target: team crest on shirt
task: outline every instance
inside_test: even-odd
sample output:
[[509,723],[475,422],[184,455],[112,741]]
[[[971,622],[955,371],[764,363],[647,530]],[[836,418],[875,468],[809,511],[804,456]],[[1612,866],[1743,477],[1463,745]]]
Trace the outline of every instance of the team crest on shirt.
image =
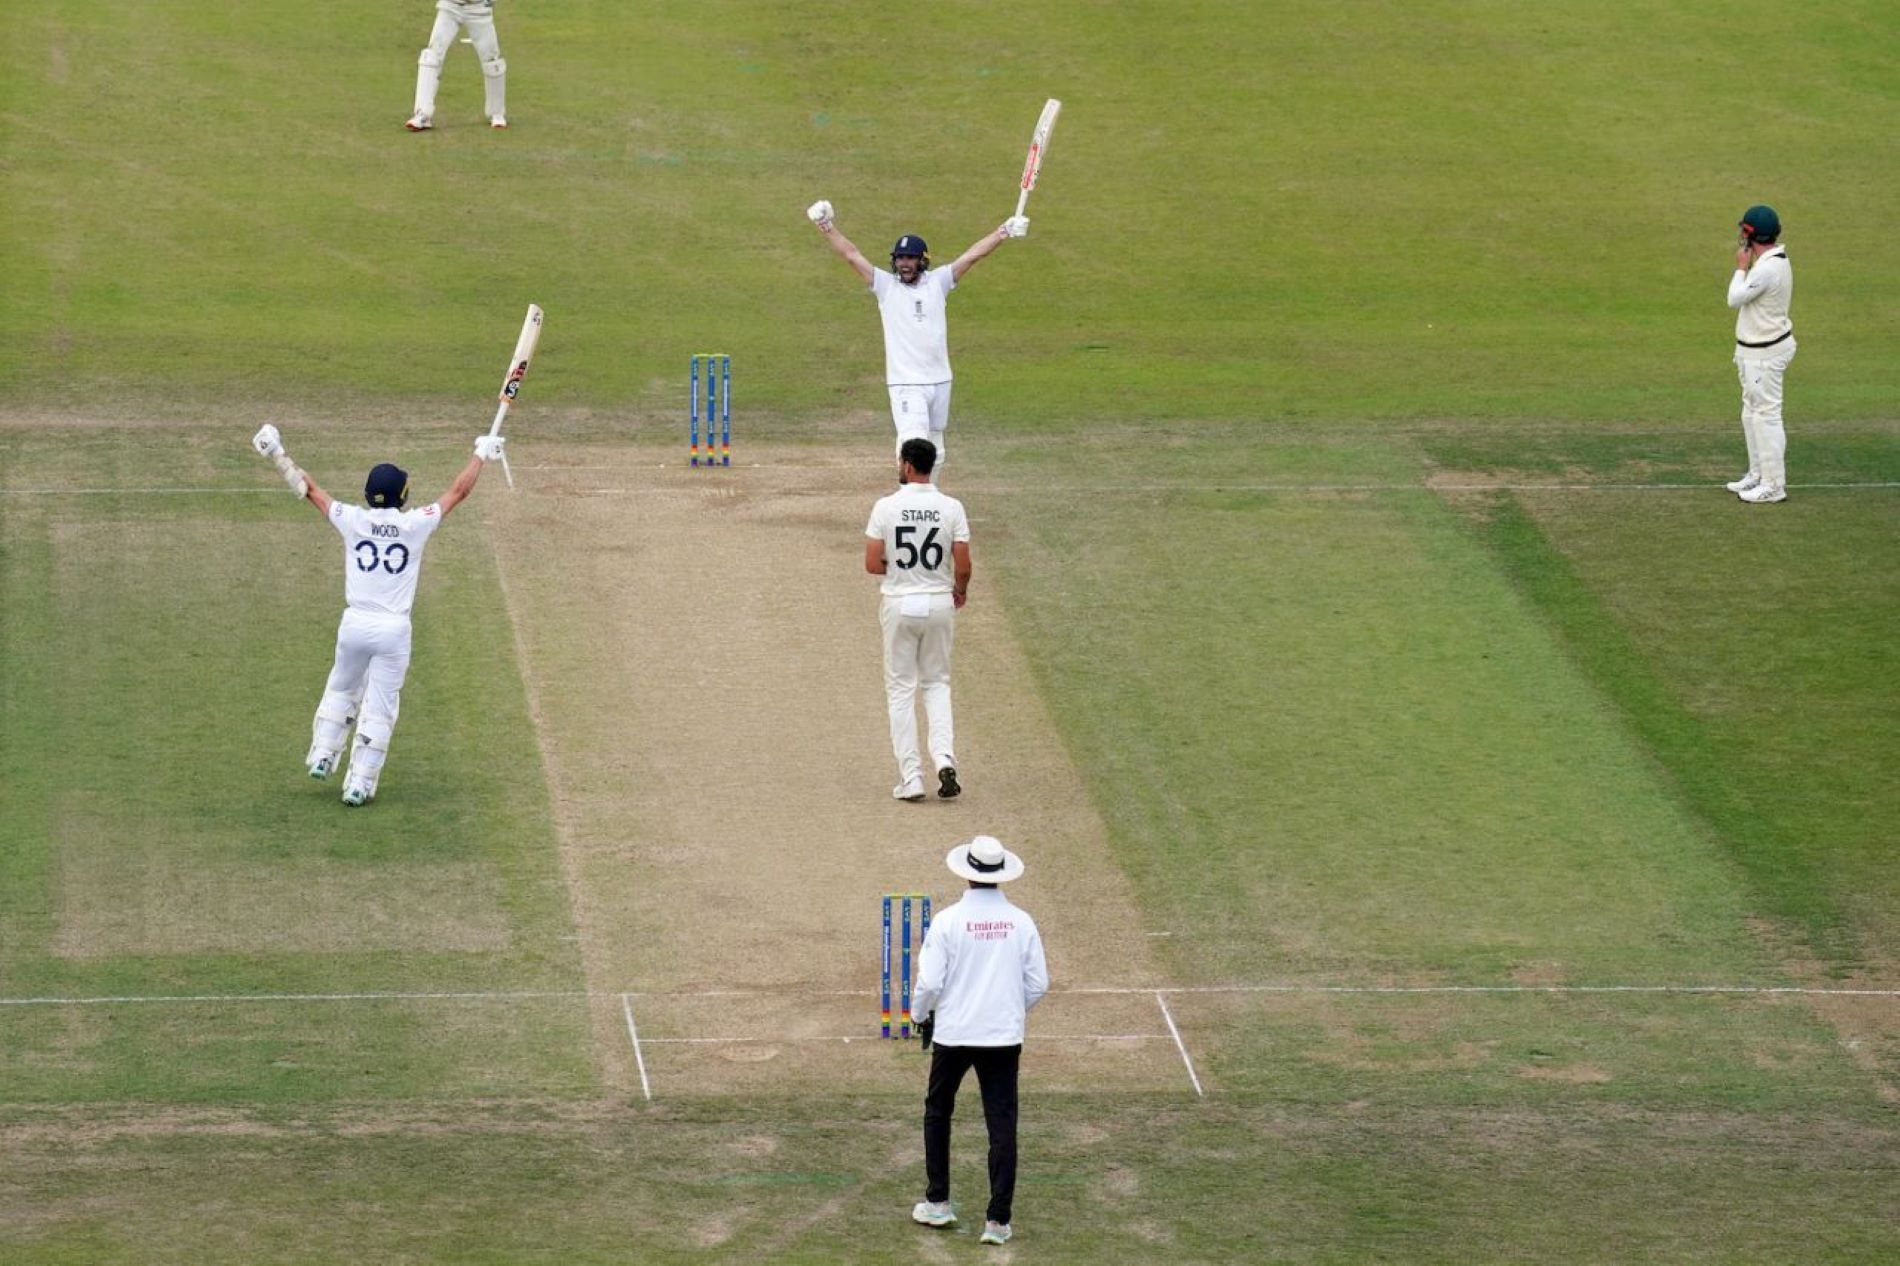
[[922,322],[925,316],[923,300],[919,299],[914,301],[914,315],[917,321]]

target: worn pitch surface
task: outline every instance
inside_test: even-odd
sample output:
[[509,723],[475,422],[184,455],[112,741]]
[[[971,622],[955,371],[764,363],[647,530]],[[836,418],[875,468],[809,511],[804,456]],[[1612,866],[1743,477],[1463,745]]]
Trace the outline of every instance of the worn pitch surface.
[[[1059,985],[1139,987],[1158,983],[1128,886],[1108,855],[1107,839],[983,575],[984,506],[973,504],[976,583],[958,626],[954,678],[963,797],[914,805],[893,801],[874,581],[862,568],[862,528],[873,501],[892,486],[882,462],[773,451],[760,464],[697,472],[650,448],[547,454],[515,495],[485,500],[551,791],[592,992],[628,992],[657,1094],[715,1093],[758,1083],[764,1065],[777,1080],[912,1075],[893,1047],[868,1055],[841,1039],[875,1037],[881,893],[931,892],[940,910],[961,887],[941,863],[951,845],[983,831],[1024,852],[1030,869],[1011,894],[1040,920]],[[1079,1081],[1185,1086],[1185,1075],[1152,996],[1058,997],[1040,1016]],[[596,1007],[596,1034],[609,1083],[639,1088],[625,1013]]]

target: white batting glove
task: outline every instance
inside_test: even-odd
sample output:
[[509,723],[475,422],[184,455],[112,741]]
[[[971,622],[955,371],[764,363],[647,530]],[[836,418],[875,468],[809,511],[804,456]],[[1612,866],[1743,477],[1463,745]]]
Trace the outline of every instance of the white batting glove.
[[1005,220],[1001,228],[1007,238],[1021,238],[1026,236],[1029,230],[1029,218],[1025,216],[1012,216]]
[[251,442],[256,450],[263,456],[274,458],[284,452],[279,431],[273,424],[264,424],[256,434]]
[[811,205],[807,211],[808,218],[821,229],[827,228],[831,225],[834,215],[832,204],[827,200],[819,200]]
[[474,454],[485,463],[504,458],[505,437],[497,435],[484,434],[477,437],[474,444]]

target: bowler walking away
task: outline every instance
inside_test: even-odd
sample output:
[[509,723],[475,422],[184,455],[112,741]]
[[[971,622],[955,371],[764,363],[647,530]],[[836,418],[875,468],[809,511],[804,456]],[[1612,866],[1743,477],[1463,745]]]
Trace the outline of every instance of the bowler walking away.
[[917,739],[916,700],[921,689],[927,715],[929,745],[942,799],[961,793],[954,747],[950,676],[955,612],[965,604],[972,573],[968,519],[961,502],[943,494],[929,483],[936,452],[928,440],[912,437],[901,443],[899,491],[876,502],[865,530],[865,569],[883,577],[880,615],[891,742],[900,777],[892,796],[913,803],[926,798]]
[[253,439],[253,446],[276,464],[294,493],[316,507],[343,538],[346,609],[339,624],[334,662],[316,710],[306,762],[310,776],[323,781],[334,771],[353,724],[356,730],[342,792],[343,803],[359,807],[374,798],[395,724],[411,652],[411,613],[425,547],[439,525],[473,490],[484,463],[502,457],[505,439],[485,434],[475,440],[475,454],[441,497],[419,510],[407,510],[408,474],[393,464],[381,463],[370,471],[365,488],[366,508],[342,503],[323,491],[288,457],[276,427],[265,425]]

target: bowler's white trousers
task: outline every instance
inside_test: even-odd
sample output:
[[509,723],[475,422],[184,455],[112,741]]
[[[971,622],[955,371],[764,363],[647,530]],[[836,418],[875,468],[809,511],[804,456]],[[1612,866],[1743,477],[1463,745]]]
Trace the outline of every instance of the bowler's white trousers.
[[1797,349],[1793,336],[1771,347],[1758,349],[1737,346],[1734,357],[1742,390],[1741,418],[1747,449],[1749,471],[1758,474],[1763,483],[1785,489],[1785,435],[1782,412],[1784,374]]
[[[891,739],[901,784],[922,779],[915,702],[921,689],[927,719],[929,747],[935,768],[955,767],[950,670],[955,611],[951,593],[883,597],[880,610]],[[922,615],[903,615],[904,604],[925,608]]]

